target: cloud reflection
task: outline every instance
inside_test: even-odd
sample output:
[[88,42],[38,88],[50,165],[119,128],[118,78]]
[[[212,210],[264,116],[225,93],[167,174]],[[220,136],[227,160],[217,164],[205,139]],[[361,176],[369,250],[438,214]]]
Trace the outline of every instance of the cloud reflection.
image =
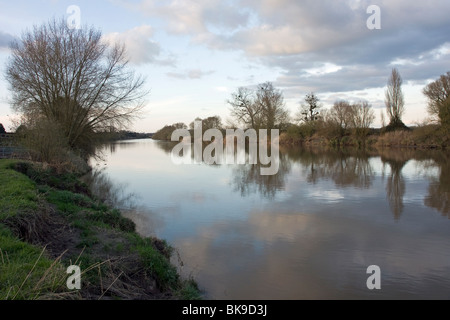
[[[188,268],[207,291],[209,299],[374,299],[380,298],[395,299],[420,297],[425,298],[447,298],[450,291],[450,281],[446,275],[450,269],[448,256],[440,254],[450,249],[449,244],[441,239],[446,233],[445,227],[434,230],[435,234],[423,232],[410,237],[408,228],[400,229],[394,224],[387,225],[382,223],[368,224],[362,221],[343,216],[337,217],[330,214],[307,214],[299,212],[276,212],[275,205],[267,211],[253,211],[245,224],[238,222],[219,223],[203,228],[195,238],[180,239],[176,244]],[[371,292],[364,286],[367,279],[366,268],[373,263],[379,265],[383,273],[383,290],[379,292]],[[433,243],[435,250],[429,251],[428,243]],[[434,291],[429,291],[430,287],[434,287]]]

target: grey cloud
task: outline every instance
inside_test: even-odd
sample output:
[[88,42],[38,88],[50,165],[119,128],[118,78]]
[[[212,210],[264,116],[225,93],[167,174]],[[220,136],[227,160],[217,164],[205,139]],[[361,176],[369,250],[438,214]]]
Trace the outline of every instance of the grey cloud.
[[15,40],[15,37],[7,33],[0,30],[0,48],[8,48],[11,42]]
[[[373,61],[369,59],[363,60],[361,64],[352,63],[351,59],[332,59],[327,60],[328,56],[319,54],[315,55],[311,54],[294,56],[283,58],[276,57],[265,59],[264,63],[271,65],[275,65],[285,70],[287,70],[277,79],[278,85],[289,88],[295,88],[299,90],[323,92],[360,90],[385,86],[391,69],[396,66],[400,71],[405,82],[424,83],[428,79],[434,79],[446,72],[450,63],[450,51],[439,57],[433,57],[432,53],[436,48],[422,52],[419,51],[414,55],[405,56],[405,59],[410,59],[412,63],[398,64],[396,65],[391,63],[395,57],[378,58]],[[334,63],[337,61],[342,69],[332,73],[314,76],[309,76],[304,70],[314,67],[318,63],[312,63],[308,61],[328,61]]]
[[365,4],[366,1],[362,1],[356,8],[351,6],[348,2],[339,1],[317,0],[289,1],[253,0],[245,0],[244,3],[257,12],[262,22],[268,24],[279,25],[286,24],[301,28],[305,27],[318,28],[339,28],[351,26],[352,22],[361,18],[365,23],[365,9],[369,4]]
[[[331,1],[325,0],[285,1],[261,0],[214,1],[199,0],[195,5],[173,1],[145,1],[153,5],[148,9],[149,14],[157,14],[166,19],[169,30],[190,35],[195,42],[206,45],[211,49],[237,51],[245,52],[250,61],[283,70],[276,83],[290,91],[297,90],[329,92],[339,92],[381,87],[385,86],[393,62],[400,59],[415,62],[398,66],[405,81],[414,81],[419,83],[448,71],[449,56],[433,57],[431,51],[449,41],[450,23],[448,16],[450,9],[450,2],[442,0],[431,0],[427,2],[412,2],[408,0],[387,1],[389,0]],[[366,25],[369,14],[365,10],[374,3],[381,8],[381,30],[369,30]],[[337,72],[313,76],[308,76],[306,69],[323,66],[326,62],[343,68]],[[192,72],[192,73],[170,73],[167,75],[177,78],[199,79],[205,74]]]
[[[316,1],[310,1],[286,5],[281,2],[278,6],[272,1],[247,1],[248,4],[254,6],[264,22],[277,26],[285,25],[292,29],[292,35],[299,34],[290,38],[293,43],[303,40],[307,41],[304,52],[295,52],[295,47],[291,46],[294,51],[289,54],[271,54],[269,50],[265,55],[272,58],[271,63],[279,64],[277,60],[283,61],[284,56],[293,56],[297,59],[308,58],[304,61],[326,61],[341,65],[354,64],[362,64],[377,65],[388,64],[398,57],[412,57],[437,47],[449,39],[450,29],[450,21],[444,12],[450,12],[450,3],[442,1],[433,1],[434,6],[427,3],[413,4],[409,1],[399,1],[401,5],[381,1],[380,5],[382,12],[382,30],[367,30],[366,25],[367,16],[365,9],[369,6],[369,1],[362,1],[356,10],[342,2]],[[237,33],[232,37],[226,38],[224,47],[233,48],[243,48],[248,51],[252,46],[252,41],[263,41],[266,35],[262,34],[262,38],[251,37],[248,29]]]
[[238,8],[234,7],[228,3],[222,1],[218,4],[210,3],[213,4],[206,7],[202,13],[202,16],[206,25],[212,26],[216,28],[227,30],[234,30],[240,27],[243,27],[247,25],[250,17],[250,13],[246,11],[240,10]]

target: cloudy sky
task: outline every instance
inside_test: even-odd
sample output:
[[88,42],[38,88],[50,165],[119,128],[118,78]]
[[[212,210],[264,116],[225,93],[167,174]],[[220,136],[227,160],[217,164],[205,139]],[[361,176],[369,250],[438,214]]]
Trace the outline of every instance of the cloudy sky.
[[[224,121],[229,117],[229,108],[226,101],[239,86],[252,87],[267,80],[283,91],[287,107],[294,115],[305,95],[312,91],[318,94],[324,107],[330,107],[337,99],[368,100],[376,110],[376,125],[380,125],[380,110],[384,109],[384,91],[392,68],[397,67],[403,79],[406,104],[405,123],[410,124],[423,121],[427,117],[426,108],[427,102],[421,91],[425,85],[450,70],[450,0],[411,1],[403,0],[301,0],[106,0],[86,1],[66,0],[0,1],[0,120],[9,131],[14,115],[8,104],[9,96],[8,85],[4,79],[5,64],[9,55],[8,44],[25,30],[55,17],[71,18],[68,9],[71,5],[79,6],[82,25],[93,26],[101,30],[106,40],[124,42],[127,46],[133,68],[147,78],[146,86],[150,90],[144,116],[134,124],[134,131],[154,132],[166,124],[181,122],[189,123],[197,117],[221,116]],[[380,10],[380,29],[368,29],[368,22],[379,22],[372,19],[373,12],[366,9],[375,4]]]

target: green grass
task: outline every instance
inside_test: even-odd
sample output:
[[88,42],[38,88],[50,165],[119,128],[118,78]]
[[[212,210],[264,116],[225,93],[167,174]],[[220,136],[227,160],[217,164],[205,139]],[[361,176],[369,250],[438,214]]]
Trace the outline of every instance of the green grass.
[[51,187],[57,189],[61,190],[65,190],[74,192],[79,193],[89,194],[89,190],[88,186],[84,183],[80,181],[79,176],[74,173],[62,172],[57,171],[64,171],[62,168],[58,169],[54,167],[49,167],[43,168],[34,164],[29,162],[25,162],[21,161],[14,164],[14,169],[21,173],[22,173],[34,181],[39,185],[43,185]]
[[202,298],[201,294],[196,282],[192,279],[181,279],[175,266],[170,263],[170,257],[173,252],[173,248],[164,241],[158,240],[160,244],[159,249],[155,248],[154,239],[148,238],[143,238],[135,234],[129,234],[128,237],[132,244],[132,250],[138,252],[142,259],[145,267],[157,280],[157,283],[160,288],[164,290],[169,290],[175,293],[176,296],[183,300],[201,300]]
[[25,176],[11,169],[15,162],[10,160],[0,160],[0,221],[20,213],[30,213],[37,210],[38,206],[37,202],[38,194],[36,191],[35,183]]
[[23,242],[13,235],[9,229],[1,223],[5,219],[21,215],[34,214],[38,208],[38,194],[35,183],[25,176],[12,169],[16,162],[12,160],[0,160],[0,275],[0,299],[34,299],[43,295],[57,293],[61,287],[61,280],[66,276],[60,263],[47,258],[44,249]]
[[[119,210],[110,208],[104,204],[85,195],[75,193],[68,191],[41,188],[41,190],[45,195],[48,202],[56,205],[57,209],[68,216],[75,221],[78,221],[78,227],[84,228],[89,225],[117,229],[127,232],[128,231],[135,231],[135,224],[130,220],[123,217]],[[79,220],[87,222],[82,224]]]
[[[141,257],[145,267],[158,281],[158,286],[163,289],[176,289],[179,285],[179,276],[175,267],[170,263],[169,258],[164,255],[158,250],[154,246],[151,239],[145,239],[135,234],[130,234],[129,239],[132,244],[132,250],[137,252]],[[172,250],[166,244],[167,250]]]
[[41,298],[45,296],[51,296],[55,297],[58,293],[62,294],[68,291],[64,288],[66,275],[64,269],[59,261],[53,261],[47,258],[44,249],[25,243],[13,236],[10,231],[0,224],[0,300],[31,300]]
[[178,289],[177,294],[181,299],[186,300],[201,300],[202,298],[200,291],[196,282],[192,279],[188,279],[188,280],[183,281],[181,286],[179,290]]

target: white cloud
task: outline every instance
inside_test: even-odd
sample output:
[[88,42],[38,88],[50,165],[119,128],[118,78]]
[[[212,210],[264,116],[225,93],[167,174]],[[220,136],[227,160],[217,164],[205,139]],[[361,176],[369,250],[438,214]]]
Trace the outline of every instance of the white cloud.
[[211,0],[143,0],[139,5],[139,10],[150,16],[156,16],[162,18],[167,24],[168,31],[172,33],[199,36],[210,33],[209,28],[214,28],[224,30],[231,30],[247,24],[249,17],[248,13],[235,6],[235,1]]
[[214,91],[226,93],[230,91],[231,90],[227,87],[223,86],[219,86],[214,88],[216,90]]
[[181,73],[179,72],[168,72],[165,74],[169,77],[179,79],[200,79],[206,76],[210,75],[214,73],[215,72],[211,70],[209,71],[205,71],[198,69],[192,69]]
[[319,67],[307,69],[305,71],[310,74],[313,75],[323,75],[336,72],[341,70],[343,68],[339,66],[331,63],[325,63]]
[[110,43],[114,43],[118,42],[124,44],[125,46],[131,62],[138,65],[147,63],[164,64],[173,64],[173,59],[164,59],[160,58],[161,52],[162,51],[160,45],[156,42],[152,40],[153,34],[153,30],[151,26],[147,25],[143,25],[126,31],[121,33],[110,33],[104,36],[104,40]]

